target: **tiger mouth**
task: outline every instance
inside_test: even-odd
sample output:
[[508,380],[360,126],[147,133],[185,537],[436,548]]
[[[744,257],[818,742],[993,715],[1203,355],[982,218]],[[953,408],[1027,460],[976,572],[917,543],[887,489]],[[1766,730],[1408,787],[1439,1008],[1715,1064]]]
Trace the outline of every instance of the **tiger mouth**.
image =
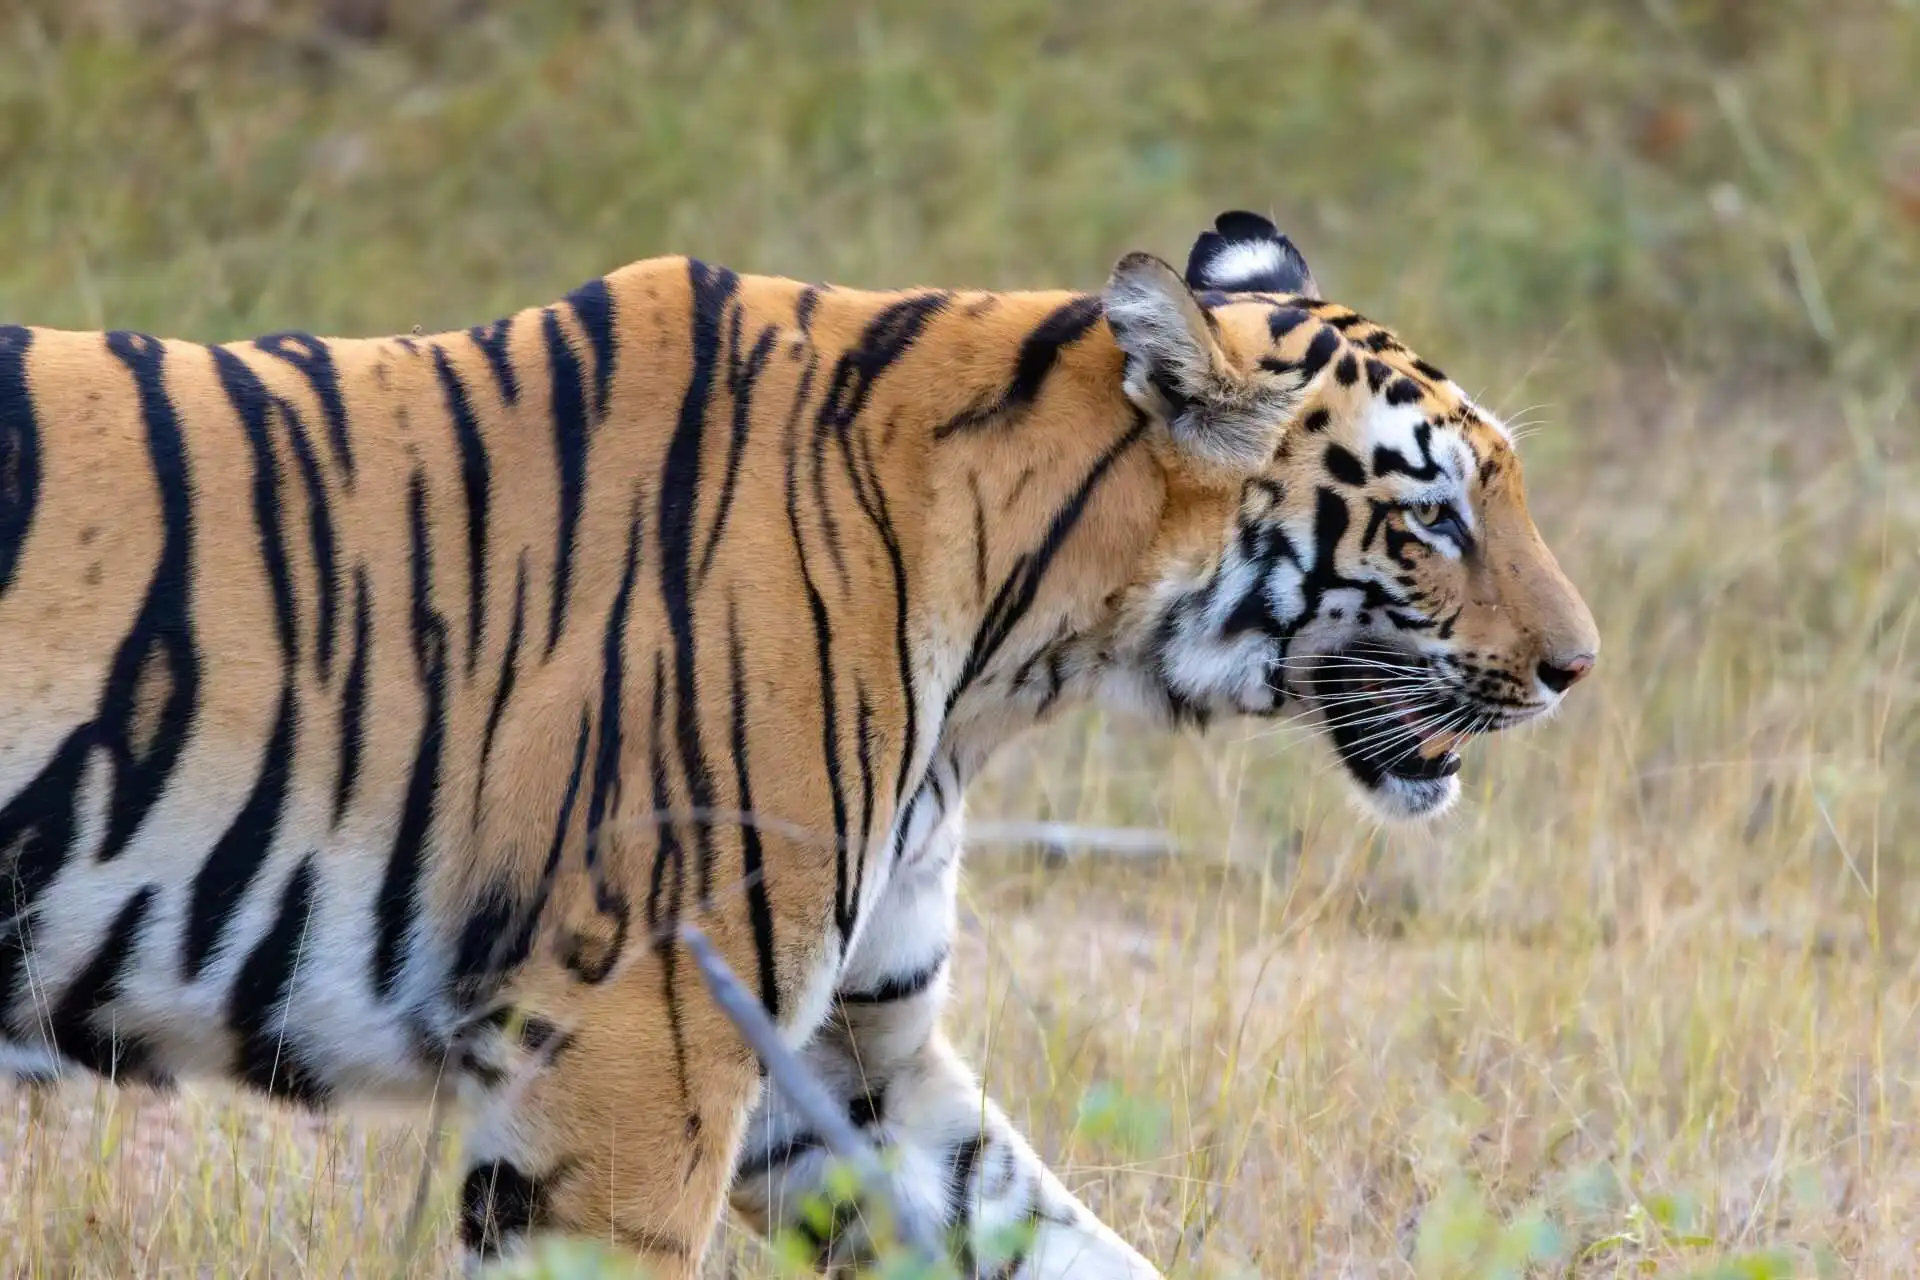
[[1463,766],[1461,750],[1479,731],[1481,716],[1472,716],[1453,699],[1408,690],[1406,681],[1336,670],[1315,679],[1312,697],[1319,701],[1332,745],[1344,765],[1365,786],[1377,788],[1390,779],[1433,783],[1455,776]]

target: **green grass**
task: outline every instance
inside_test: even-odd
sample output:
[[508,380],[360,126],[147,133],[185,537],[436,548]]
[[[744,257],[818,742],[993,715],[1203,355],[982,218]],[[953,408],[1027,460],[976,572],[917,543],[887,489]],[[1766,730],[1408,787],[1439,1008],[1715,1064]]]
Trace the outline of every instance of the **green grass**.
[[[1536,424],[1524,445],[1536,517],[1604,629],[1603,662],[1556,723],[1474,748],[1464,808],[1431,832],[1386,836],[1355,820],[1321,746],[1248,725],[1178,742],[1084,717],[1014,747],[974,793],[977,813],[1164,827],[1190,851],[1167,861],[1068,860],[984,847],[970,859],[954,1024],[995,1094],[1096,1208],[1153,1258],[1194,1275],[1492,1276],[1529,1251],[1547,1275],[1910,1275],[1920,1250],[1920,1137],[1913,1124],[1920,796],[1919,212],[1906,202],[1920,123],[1920,9],[1896,2],[1380,3],[1014,4],[500,4],[415,0],[370,41],[341,34],[338,15],[383,5],[309,2],[267,22],[127,20],[146,5],[28,0],[0,30],[0,318],[226,338],[288,325],[338,333],[463,324],[548,297],[627,259],[668,251],[845,284],[1096,285],[1129,248],[1175,257],[1221,207],[1266,208],[1297,236],[1329,293],[1384,320],[1499,409]],[[416,1126],[319,1126],[201,1093],[164,1104],[74,1092],[0,1132],[0,1259],[12,1275],[383,1273],[425,1145]]]

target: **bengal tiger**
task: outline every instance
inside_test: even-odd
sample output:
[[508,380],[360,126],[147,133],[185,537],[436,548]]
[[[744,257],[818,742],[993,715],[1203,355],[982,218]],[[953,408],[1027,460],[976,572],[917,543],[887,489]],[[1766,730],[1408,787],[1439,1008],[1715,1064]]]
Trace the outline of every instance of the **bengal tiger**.
[[801,1208],[826,1183],[829,1155],[697,982],[675,926],[695,921],[862,1130],[896,1159],[903,1206],[942,1232],[963,1275],[1141,1277],[1159,1273],[1069,1192],[991,1102],[941,1032],[966,786],[1003,742],[1070,706],[1095,704],[1173,727],[1292,713],[1317,721],[1359,793],[1386,820],[1434,816],[1454,801],[1465,740],[1548,713],[1596,661],[1595,623],[1531,521],[1510,432],[1389,331],[1322,297],[1296,246],[1263,216],[1229,212],[1192,244],[1185,275],[1148,252],[1121,257],[1100,293],[847,289],[748,275],[680,256],[634,262],[544,305],[463,331],[357,340],[284,333],[212,347],[133,333],[0,327],[0,1057],[27,1082],[79,1071],[134,1085],[217,1078],[308,1107],[457,1090],[466,1125],[457,1230],[468,1269],[550,1232],[616,1241],[662,1278],[696,1274],[726,1203],[757,1228],[810,1232],[823,1269],[860,1262],[874,1247],[857,1219],[823,1230]]

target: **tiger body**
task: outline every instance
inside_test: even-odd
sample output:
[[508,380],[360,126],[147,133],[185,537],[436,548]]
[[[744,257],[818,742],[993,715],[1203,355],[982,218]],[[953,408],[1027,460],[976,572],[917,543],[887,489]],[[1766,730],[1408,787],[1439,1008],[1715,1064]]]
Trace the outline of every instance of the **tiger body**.
[[[430,1099],[451,1080],[468,1113],[461,1240],[476,1261],[547,1228],[611,1236],[665,1275],[693,1273],[725,1199],[763,1228],[789,1223],[825,1173],[821,1142],[771,1088],[674,941],[678,922],[695,921],[862,1126],[901,1153],[908,1199],[953,1233],[964,1269],[993,1229],[1025,1225],[1029,1236],[996,1275],[1155,1275],[1149,1265],[1074,1199],[991,1105],[939,1034],[965,783],[1004,740],[1072,703],[1096,700],[1177,724],[1316,704],[1290,682],[1288,645],[1329,655],[1351,648],[1353,622],[1328,624],[1326,601],[1425,617],[1422,644],[1443,628],[1445,585],[1332,574],[1341,534],[1327,541],[1325,487],[1267,478],[1315,411],[1354,432],[1393,395],[1457,424],[1466,484],[1518,489],[1501,433],[1383,343],[1368,353],[1393,371],[1349,382],[1343,362],[1371,326],[1313,297],[1201,296],[1137,263],[1104,292],[876,292],[802,285],[671,257],[627,266],[556,301],[468,331],[368,340],[286,335],[213,347],[130,334],[0,328],[0,867],[0,1064],[30,1079],[81,1069],[133,1084],[224,1078],[300,1104]],[[1590,622],[1535,537],[1534,619],[1506,614],[1506,646],[1590,650]],[[861,1256],[857,1225],[818,1241],[823,1268]],[[1427,808],[1441,779],[1390,774],[1374,789],[1415,788]],[[1393,426],[1406,470],[1445,465]],[[1196,364],[1179,328],[1217,345]],[[1479,669],[1459,687],[1496,688],[1501,672]]]
[[[2,833],[41,842],[19,864],[35,919],[35,956],[58,973],[81,959],[146,884],[160,886],[127,926],[114,1051],[114,1074],[272,1073],[204,1035],[230,1009],[243,967],[290,901],[310,902],[301,978],[280,1058],[281,1092],[429,1088],[439,1058],[405,1064],[465,1012],[449,995],[490,968],[517,968],[529,946],[489,953],[533,901],[549,857],[569,871],[603,849],[617,910],[597,911],[584,877],[557,876],[555,912],[629,919],[629,938],[719,898],[718,934],[738,915],[752,979],[770,1007],[824,1008],[832,966],[780,949],[784,934],[835,932],[851,947],[888,879],[892,819],[928,769],[952,676],[911,651],[911,630],[962,626],[962,618],[910,612],[926,581],[931,521],[905,518],[906,496],[931,495],[920,448],[847,435],[839,406],[787,421],[803,381],[820,394],[861,394],[818,350],[853,349],[870,303],[826,294],[801,329],[799,289],[714,280],[712,299],[691,298],[689,265],[673,261],[608,279],[604,311],[646,332],[589,334],[577,302],[512,318],[500,378],[474,335],[315,344],[332,367],[317,389],[297,364],[250,343],[215,349],[118,337],[37,333],[25,353],[42,429],[33,538],[0,605],[9,676],[0,789],[15,800]],[[758,813],[817,831],[818,843],[781,838],[778,867],[713,823],[665,822],[638,856],[610,831],[676,805]],[[891,371],[888,396],[956,399],[930,343],[918,387],[908,366]],[[996,495],[995,522],[1045,519],[1038,503]],[[190,881],[165,873],[183,848],[209,852]],[[717,329],[725,302],[732,333],[675,330],[697,307]],[[96,829],[116,804],[126,813],[124,842]],[[832,884],[830,900],[797,902],[788,887]],[[74,814],[66,849],[41,834],[66,820]],[[351,430],[330,435],[328,400]]]

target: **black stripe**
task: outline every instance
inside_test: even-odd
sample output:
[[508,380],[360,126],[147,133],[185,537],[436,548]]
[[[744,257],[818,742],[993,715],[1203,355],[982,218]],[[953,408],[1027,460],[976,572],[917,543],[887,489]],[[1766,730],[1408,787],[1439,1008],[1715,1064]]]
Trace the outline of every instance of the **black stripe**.
[[856,712],[855,738],[861,797],[860,822],[855,838],[857,856],[847,909],[849,919],[857,918],[864,880],[866,857],[871,840],[875,804],[873,754],[874,732],[871,707],[863,680],[856,674],[854,681]]
[[336,537],[327,493],[317,457],[303,421],[291,402],[273,395],[272,402],[287,433],[307,497],[309,542],[315,565],[317,606],[316,631],[316,660],[322,681],[330,680],[333,655],[337,641],[339,574]]
[[1019,407],[1033,402],[1056,365],[1062,351],[1083,336],[1103,314],[1103,301],[1098,294],[1074,298],[1054,310],[1025,338],[1018,358],[1015,375],[1008,394],[1009,406]]
[[553,821],[553,840],[547,844],[547,862],[540,872],[540,881],[515,910],[515,892],[503,882],[491,887],[469,917],[457,944],[449,977],[456,1003],[469,1008],[491,997],[499,980],[521,964],[534,949],[534,935],[561,870],[561,858],[572,823],[588,761],[588,734],[594,726],[584,705],[580,710],[580,728],[574,737],[574,765],[566,775],[566,791],[561,798],[561,812]]
[[334,453],[351,486],[354,475],[354,461],[347,432],[347,418],[332,353],[325,342],[309,334],[289,332],[263,336],[254,342],[255,347],[290,363],[305,376],[321,405]]
[[468,1008],[490,995],[498,979],[519,966],[531,951],[533,936],[551,894],[583,781],[591,721],[585,708],[581,708],[572,763],[541,877],[531,894],[516,905],[516,894],[504,883],[490,887],[467,920],[455,949],[455,958],[450,973],[456,1000]]
[[523,914],[517,895],[504,878],[497,878],[478,894],[468,911],[454,946],[454,957],[447,972],[454,1003],[461,1008],[470,1008],[492,993],[497,978],[509,967],[505,959],[517,947],[516,917]]
[[[130,369],[135,382],[148,441],[150,464],[159,491],[163,542],[143,606],[113,659],[95,726],[96,743],[107,751],[114,764],[115,781],[106,831],[97,856],[103,862],[117,857],[162,792],[184,748],[196,707],[201,668],[191,629],[191,586],[192,506],[188,460],[175,408],[165,388],[163,370],[166,349],[157,339],[117,330],[106,335],[106,347]],[[142,744],[131,741],[141,683],[165,667],[167,688],[157,723]]]
[[158,894],[157,886],[147,885],[134,894],[118,913],[85,968],[71,981],[46,1026],[57,1052],[77,1064],[108,1079],[133,1078],[143,1075],[153,1063],[153,1048],[144,1038],[121,1031],[110,1017],[104,1026],[95,1024],[97,1014],[118,998],[127,967],[134,962],[145,920]]
[[804,334],[809,334],[812,318],[820,297],[820,289],[810,285],[802,288],[795,304],[795,325]]
[[1031,482],[1036,471],[1032,463],[1022,467],[1002,502],[1001,510],[1003,514],[1010,511]]
[[417,885],[424,865],[440,779],[446,716],[446,626],[431,603],[431,551],[428,533],[424,476],[416,469],[408,486],[412,597],[411,628],[416,669],[425,697],[423,725],[397,830],[376,904],[377,933],[371,974],[376,992],[384,999],[393,995],[406,960],[404,947],[415,909]]
[[973,639],[961,676],[948,696],[946,710],[949,715],[957,701],[986,668],[1021,619],[1025,616],[1055,555],[1079,521],[1093,493],[1117,460],[1143,437],[1148,421],[1144,414],[1136,413],[1132,427],[1097,458],[1078,486],[1056,512],[1039,547],[1021,555],[995,595]]
[[584,492],[588,442],[579,363],[562,330],[557,312],[548,307],[542,314],[550,377],[550,409],[553,425],[559,488],[554,576],[546,655],[551,656],[559,640],[569,599],[574,549]]
[[1009,416],[1032,405],[1057,364],[1063,350],[1084,335],[1103,314],[1102,299],[1097,295],[1080,295],[1051,311],[1025,338],[1016,359],[1014,375],[1006,388],[990,402],[964,410],[933,430],[936,442],[958,433],[971,432],[983,426],[1006,421]]
[[843,991],[836,993],[836,998],[842,1005],[863,1006],[895,1003],[916,997],[930,989],[940,976],[948,961],[948,954],[944,950],[936,958],[921,968],[902,974],[889,975],[876,987],[859,991]]
[[325,1081],[302,1061],[298,1048],[289,1041],[287,1028],[290,1017],[287,1007],[293,978],[304,950],[314,899],[317,854],[308,853],[290,877],[272,924],[248,955],[232,986],[226,1020],[237,1041],[234,1074],[244,1083],[267,1094],[316,1106],[325,1103],[330,1091]]
[[886,307],[866,326],[857,345],[845,353],[836,364],[825,393],[820,414],[820,424],[842,432],[860,418],[876,380],[910,351],[929,322],[945,308],[951,298],[941,291],[914,294]]
[[291,681],[296,641],[293,588],[280,516],[282,505],[279,468],[268,431],[268,419],[272,406],[265,388],[250,368],[228,349],[213,346],[209,351],[222,388],[245,433],[253,461],[252,501],[255,530],[274,608],[276,638],[281,653],[284,681]]
[[1303,564],[1306,569],[1301,588],[1306,606],[1304,616],[1311,616],[1318,608],[1326,592],[1338,588],[1350,589],[1360,594],[1363,609],[1403,609],[1409,602],[1378,580],[1349,578],[1338,572],[1337,545],[1349,527],[1351,513],[1345,500],[1333,489],[1321,485],[1316,492],[1315,551],[1311,562]]
[[892,821],[888,855],[889,867],[897,868],[918,807],[927,794],[927,786],[923,783],[914,792]]
[[734,501],[739,468],[750,430],[753,392],[770,356],[776,331],[772,325],[763,327],[754,346],[743,362],[739,354],[740,327],[743,308],[735,306],[730,312],[726,382],[732,402],[732,428],[726,465],[712,523],[709,529],[699,571],[699,578],[702,582],[710,570]]
[[787,432],[786,501],[790,532],[805,592],[815,640],[818,683],[821,692],[823,757],[830,790],[836,859],[835,923],[842,943],[850,936],[851,923],[842,910],[846,895],[847,814],[840,764],[831,625],[827,611],[808,564],[799,516],[799,452],[795,430],[798,415],[809,393],[816,363],[810,362],[801,378]]
[[902,695],[903,729],[900,760],[894,791],[895,806],[904,801],[917,744],[918,705],[909,640],[909,589],[904,557],[871,451],[871,434],[860,435],[862,472],[849,466],[857,503],[873,525],[888,556],[895,597],[894,634],[897,665]]
[[[818,356],[812,354],[800,378],[785,429],[784,446],[787,457],[785,493],[789,530],[806,597],[814,636],[822,712],[821,723],[823,758],[830,794],[836,864],[835,923],[842,944],[850,935],[852,921],[845,916],[840,906],[846,899],[847,812],[844,785],[841,771],[831,624],[807,557],[799,512],[801,452],[797,435],[800,418],[808,402],[818,366]],[[820,450],[816,447],[813,454],[817,480]],[[816,446],[820,443],[820,432],[813,435]]]
[[0,1032],[10,1025],[11,1000],[32,926],[27,918],[39,896],[66,865],[78,833],[78,791],[96,736],[96,726],[88,723],[74,730],[39,774],[0,810]]
[[613,303],[604,278],[595,278],[566,295],[566,300],[572,307],[593,349],[595,360],[595,421],[605,418],[608,409],[611,381],[616,354],[613,329]]
[[[948,1153],[948,1172],[949,1226],[965,1228],[972,1218],[972,1206],[967,1195],[979,1157],[986,1141],[984,1135],[975,1133],[955,1145]],[[963,1251],[970,1252],[963,1230],[961,1243]],[[963,1268],[963,1274],[972,1275],[971,1267]]]
[[777,1166],[784,1166],[808,1152],[824,1150],[824,1141],[815,1134],[803,1132],[788,1137],[772,1146],[750,1154],[743,1154],[735,1169],[733,1182],[736,1186],[763,1177]]
[[822,539],[835,572],[845,587],[847,580],[846,560],[842,548],[838,520],[835,514],[836,504],[828,497],[827,489],[826,449],[830,436],[828,429],[817,423],[812,434],[810,459],[814,515],[818,522]]
[[363,563],[356,566],[353,646],[343,692],[339,724],[340,741],[331,826],[337,829],[356,791],[364,739],[364,716],[372,635],[368,577]]
[[546,1059],[550,1063],[572,1046],[576,1038],[572,1033],[562,1031],[558,1025],[537,1015],[529,1014],[523,1017],[519,1034],[519,1042],[530,1052],[539,1053],[546,1049]]
[[625,643],[640,559],[642,524],[637,496],[630,519],[629,538],[621,580],[610,608],[604,634],[599,744],[588,811],[589,861],[597,855],[591,847],[608,812],[617,801],[622,739]]
[[475,326],[468,331],[470,337],[483,353],[495,379],[503,402],[510,407],[517,402],[519,391],[517,373],[510,359],[508,348],[513,318],[505,317],[484,326]]
[[18,566],[37,505],[40,475],[39,455],[40,445],[34,405],[26,374],[26,354],[34,339],[31,331],[20,325],[0,325],[0,597],[9,589]]
[[544,876],[550,879],[559,864],[584,775],[588,737],[591,729],[591,719],[584,706],[580,714],[574,757],[550,845]]
[[1386,400],[1389,405],[1398,406],[1418,402],[1426,392],[1419,384],[1404,376],[1398,376],[1387,388]]
[[500,1255],[504,1247],[548,1221],[551,1189],[546,1180],[530,1177],[509,1161],[499,1160],[469,1169],[462,1182],[459,1233],[463,1247],[485,1260]]
[[1323,325],[1315,333],[1301,359],[1294,366],[1304,383],[1311,381],[1324,367],[1342,343],[1337,330]]
[[1269,314],[1269,329],[1271,339],[1276,342],[1307,319],[1307,313],[1294,307],[1283,306],[1274,308]]
[[769,1018],[778,1020],[779,998],[775,967],[775,938],[760,834],[756,821],[750,780],[748,734],[749,705],[744,668],[743,640],[734,599],[728,601],[729,670],[731,685],[731,746],[734,759],[739,808],[746,819],[741,826],[743,875],[757,960],[762,1004]]
[[488,456],[465,387],[442,348],[434,346],[435,368],[443,391],[461,458],[461,471],[467,511],[468,591],[469,600],[467,676],[474,675],[484,634],[490,471]]
[[498,680],[485,725],[475,785],[474,806],[474,825],[478,826],[481,797],[497,732],[517,682],[518,657],[524,634],[527,557],[524,548],[517,561],[514,601],[508,639]]
[[[649,929],[658,935],[662,924],[660,903],[665,888],[668,869],[672,869],[676,882],[683,877],[684,870],[676,828],[664,818],[670,799],[661,729],[665,716],[665,687],[664,658],[656,651],[654,660],[649,737],[649,772],[653,817],[656,833],[656,849],[651,868],[646,914]],[[676,914],[667,923],[678,924]]]
[[1413,436],[1421,455],[1421,462],[1411,465],[1400,451],[1382,446],[1376,446],[1373,458],[1373,467],[1378,475],[1403,474],[1418,481],[1431,481],[1445,474],[1443,468],[1432,452],[1432,425],[1423,421],[1414,427]]
[[[907,636],[908,592],[904,561],[871,453],[870,437],[862,436],[861,458],[865,473],[855,462],[850,430],[864,412],[875,381],[913,348],[929,322],[947,306],[951,296],[938,291],[910,296],[888,306],[867,325],[857,346],[839,358],[823,398],[815,434],[815,466],[820,467],[820,436],[829,431],[835,437],[858,504],[882,540],[893,573],[896,601],[895,636],[904,707],[904,724],[900,766],[895,788],[895,805],[903,801],[917,742],[917,703]],[[844,862],[844,833],[842,829],[842,858]]]
[[602,659],[603,665],[597,748],[587,809],[585,862],[591,879],[597,911],[616,918],[616,940],[612,952],[591,972],[580,975],[590,983],[604,980],[624,947],[630,907],[625,893],[610,882],[603,863],[601,841],[604,822],[618,802],[622,760],[624,717],[623,705],[626,638],[640,559],[642,524],[640,501],[636,494],[629,520],[629,538],[622,576],[605,627]]
[[283,688],[272,731],[252,791],[195,876],[183,943],[181,977],[185,983],[197,980],[214,949],[218,946],[227,924],[268,857],[281,820],[289,789],[294,749],[296,707],[294,689],[290,680]]
[[689,260],[692,367],[675,430],[667,449],[661,476],[658,527],[661,590],[673,643],[675,739],[690,804],[703,815],[693,822],[699,902],[706,904],[711,897],[712,828],[705,815],[713,805],[713,782],[700,735],[691,574],[693,528],[700,487],[702,444],[720,346],[722,313],[737,290],[738,278],[730,271]]
[[825,491],[824,452],[829,436],[837,442],[850,478],[854,470],[848,432],[863,413],[875,381],[913,346],[929,321],[949,304],[950,296],[939,291],[911,295],[887,306],[869,322],[856,346],[845,352],[836,363],[825,390],[812,441],[814,499],[823,537],[837,573],[845,580],[846,568],[833,509]]
[[1324,463],[1329,474],[1338,482],[1351,486],[1363,486],[1367,481],[1366,469],[1355,455],[1337,443],[1330,443],[1325,450]]
[[[109,828],[99,854],[104,861],[117,855],[157,798],[181,750],[194,709],[199,673],[189,623],[191,516],[187,462],[175,411],[165,392],[162,371],[165,347],[143,334],[107,334],[104,344],[133,372],[161,504],[163,544],[142,610],[116,654],[95,720],[74,730],[41,773],[0,811],[0,850],[8,850],[6,918],[13,936],[0,950],[0,1012],[11,993],[17,965],[25,957],[19,939],[36,897],[65,865],[75,839],[77,794],[89,753],[97,746],[106,750],[116,773]],[[37,437],[10,394],[1,404],[0,443],[15,452],[11,458],[0,457],[14,512],[29,511],[37,488]],[[142,677],[163,665],[169,682],[154,732],[141,744],[132,743],[131,723]],[[0,330],[0,366],[24,354],[24,345],[13,340],[14,330]],[[11,378],[0,378],[0,392],[13,391]]]
[[985,602],[988,564],[987,534],[983,500],[977,470],[970,470],[968,474],[969,491],[973,502],[974,566],[975,600],[980,603]]
[[[678,951],[676,934],[683,904],[685,873],[684,854],[673,824],[657,817],[665,813],[671,800],[667,778],[667,761],[661,738],[666,681],[662,658],[656,651],[649,748],[653,808],[657,818],[657,844],[647,902],[647,920],[654,950],[661,963],[663,1000],[666,1008],[677,1081],[682,1103],[688,1102],[689,1090],[682,1016],[676,985]],[[664,890],[666,897],[664,913],[661,900]],[[666,873],[671,866],[670,881]]]
[[870,1089],[850,1099],[847,1110],[849,1122],[857,1129],[867,1128],[883,1121],[885,1114],[885,1083],[875,1083]]

